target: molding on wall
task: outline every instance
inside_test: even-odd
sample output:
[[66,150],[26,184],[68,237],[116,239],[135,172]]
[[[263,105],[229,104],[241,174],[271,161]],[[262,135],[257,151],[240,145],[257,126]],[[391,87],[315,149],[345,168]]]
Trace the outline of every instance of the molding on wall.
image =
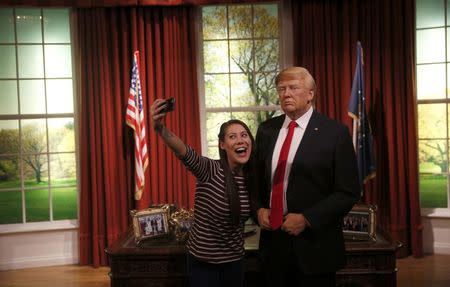
[[434,242],[433,251],[434,254],[443,254],[450,255],[450,243],[446,242]]
[[422,217],[422,222],[424,227],[423,232],[423,245],[424,253],[429,254],[450,254],[450,218],[440,217]]
[[65,265],[74,264],[78,263],[78,254],[73,254],[67,253],[69,254],[63,254],[59,256],[35,256],[29,257],[13,258],[7,261],[0,261],[0,270],[20,269],[27,268],[31,268],[48,266]]

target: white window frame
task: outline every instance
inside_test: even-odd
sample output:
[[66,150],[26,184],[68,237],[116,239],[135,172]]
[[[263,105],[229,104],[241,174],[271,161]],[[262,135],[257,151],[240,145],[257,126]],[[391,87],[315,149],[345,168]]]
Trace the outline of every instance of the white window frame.
[[[0,224],[0,234],[21,233],[40,231],[67,230],[78,229],[79,225],[79,204],[80,200],[79,196],[80,190],[80,174],[79,143],[78,112],[77,110],[78,106],[76,80],[76,74],[74,54],[75,45],[74,42],[74,27],[76,27],[73,22],[72,10],[68,8],[69,14],[70,35],[71,43],[70,41],[72,60],[72,75],[71,77],[73,84],[74,109],[73,113],[55,114],[50,114],[16,115],[0,115],[0,120],[12,120],[35,119],[48,119],[72,116],[74,120],[75,149],[76,175],[77,205],[77,219],[53,220],[53,205],[51,195],[51,189],[49,192],[49,221],[33,222],[26,222],[24,206],[26,208],[24,201],[25,190],[23,186],[19,189],[22,194],[22,223],[4,224]],[[49,10],[53,8],[40,7],[42,8],[30,8],[32,9],[41,10],[41,14],[44,9]],[[49,152],[47,148],[46,156],[56,153],[53,152]],[[14,10],[23,7],[10,7]],[[44,41],[40,45],[45,46]],[[23,171],[21,167],[20,171],[21,175]],[[15,80],[19,81],[18,75]],[[44,80],[49,78],[44,76]],[[19,132],[21,128],[21,125],[19,125]],[[15,42],[16,47],[19,43]],[[64,154],[64,152],[58,153],[57,154]],[[16,64],[17,62],[17,53],[16,55]],[[62,8],[54,8],[58,10]],[[44,56],[44,64],[45,62],[45,54]],[[48,128],[47,130],[47,138],[48,136]],[[40,33],[43,33],[42,28]]]
[[[425,217],[434,218],[450,218],[450,173],[447,169],[447,208],[421,208],[421,215]],[[446,39],[446,45],[445,49],[447,53],[447,48],[450,44],[447,38],[447,30],[450,30],[450,19],[447,18],[447,10],[450,8],[447,4],[447,0],[440,0],[444,3],[446,12],[444,11],[445,22],[444,26],[435,26],[431,27],[421,28],[414,27],[414,30],[417,35],[417,31],[435,29],[440,28],[444,28],[446,31],[445,35]],[[446,77],[447,79],[450,72],[447,68],[450,62],[447,58],[448,55],[445,56],[445,62],[422,63],[418,64],[417,61],[417,49],[418,39],[416,39],[415,56],[416,62],[415,66],[416,72],[416,86],[418,86],[417,69],[420,66],[432,64],[445,64],[446,68]],[[447,98],[443,99],[417,99],[416,106],[417,104],[417,110],[420,104],[431,103],[441,103],[446,105],[447,112],[446,118],[449,114],[450,99],[447,94]],[[448,150],[448,145],[450,142],[450,135],[447,133],[446,143],[447,142],[446,146]],[[447,150],[447,161],[450,165],[449,151]],[[450,120],[446,119],[447,132],[449,128],[449,121]],[[419,183],[421,175],[420,169],[418,169],[418,175]],[[420,140],[418,136],[417,141],[417,148],[419,149],[419,145],[421,138]],[[420,167],[420,161],[419,157],[417,159],[418,167]],[[447,90],[450,87],[450,83],[446,83]],[[417,118],[417,129],[418,125],[419,118]],[[420,194],[420,185],[419,187],[419,196]],[[419,132],[416,133],[419,135]],[[416,15],[417,18],[417,12]],[[419,150],[418,151],[419,156]]]
[[[205,102],[203,58],[202,24],[202,15],[201,11],[202,7],[196,8],[196,31],[198,47],[197,60],[197,79],[198,83],[199,105],[201,140],[202,155],[206,156],[208,151],[207,140],[206,117],[206,112],[238,112],[274,110],[279,110],[281,106],[277,105],[270,106],[250,107],[206,108]],[[279,60],[280,70],[293,64],[293,44],[291,6],[290,1],[272,1],[269,3],[278,3],[278,9],[279,29],[280,40],[279,44],[280,50]],[[217,6],[234,5],[232,4],[219,4],[215,5],[207,5],[210,6]],[[264,4],[259,2],[257,3],[239,3],[242,4]]]

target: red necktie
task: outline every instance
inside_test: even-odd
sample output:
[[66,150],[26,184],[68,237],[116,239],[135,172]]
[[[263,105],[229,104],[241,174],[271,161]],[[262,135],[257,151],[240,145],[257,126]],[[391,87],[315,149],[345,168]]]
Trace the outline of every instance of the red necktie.
[[290,121],[288,128],[289,128],[288,133],[285,139],[280,152],[279,158],[273,179],[273,184],[272,189],[271,200],[270,223],[273,230],[277,229],[282,225],[283,211],[283,185],[287,159],[288,157],[290,146],[293,136],[295,127],[299,125],[294,121]]

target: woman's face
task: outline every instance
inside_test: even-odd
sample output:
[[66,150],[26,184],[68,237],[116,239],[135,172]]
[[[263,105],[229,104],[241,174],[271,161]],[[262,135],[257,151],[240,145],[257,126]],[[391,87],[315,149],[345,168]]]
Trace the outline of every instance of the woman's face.
[[231,169],[234,170],[241,168],[248,162],[252,149],[252,144],[250,136],[247,131],[242,125],[238,124],[232,124],[227,127],[225,133],[224,140],[220,142],[220,148],[226,151],[228,163]]

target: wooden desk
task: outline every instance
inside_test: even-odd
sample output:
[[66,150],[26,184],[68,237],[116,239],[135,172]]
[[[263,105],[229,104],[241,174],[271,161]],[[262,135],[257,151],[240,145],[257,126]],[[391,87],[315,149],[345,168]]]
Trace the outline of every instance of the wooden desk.
[[[126,232],[116,243],[105,250],[109,258],[111,270],[110,275],[112,287],[179,286],[188,286],[189,281],[186,268],[185,246],[176,242],[173,238],[162,239],[146,241],[137,246],[132,232]],[[337,273],[337,286],[370,287],[395,287],[397,271],[395,253],[399,245],[388,241],[379,234],[376,242],[346,242],[347,265]],[[258,256],[258,246],[259,232],[246,239],[246,274],[247,286],[262,286],[263,277]]]

